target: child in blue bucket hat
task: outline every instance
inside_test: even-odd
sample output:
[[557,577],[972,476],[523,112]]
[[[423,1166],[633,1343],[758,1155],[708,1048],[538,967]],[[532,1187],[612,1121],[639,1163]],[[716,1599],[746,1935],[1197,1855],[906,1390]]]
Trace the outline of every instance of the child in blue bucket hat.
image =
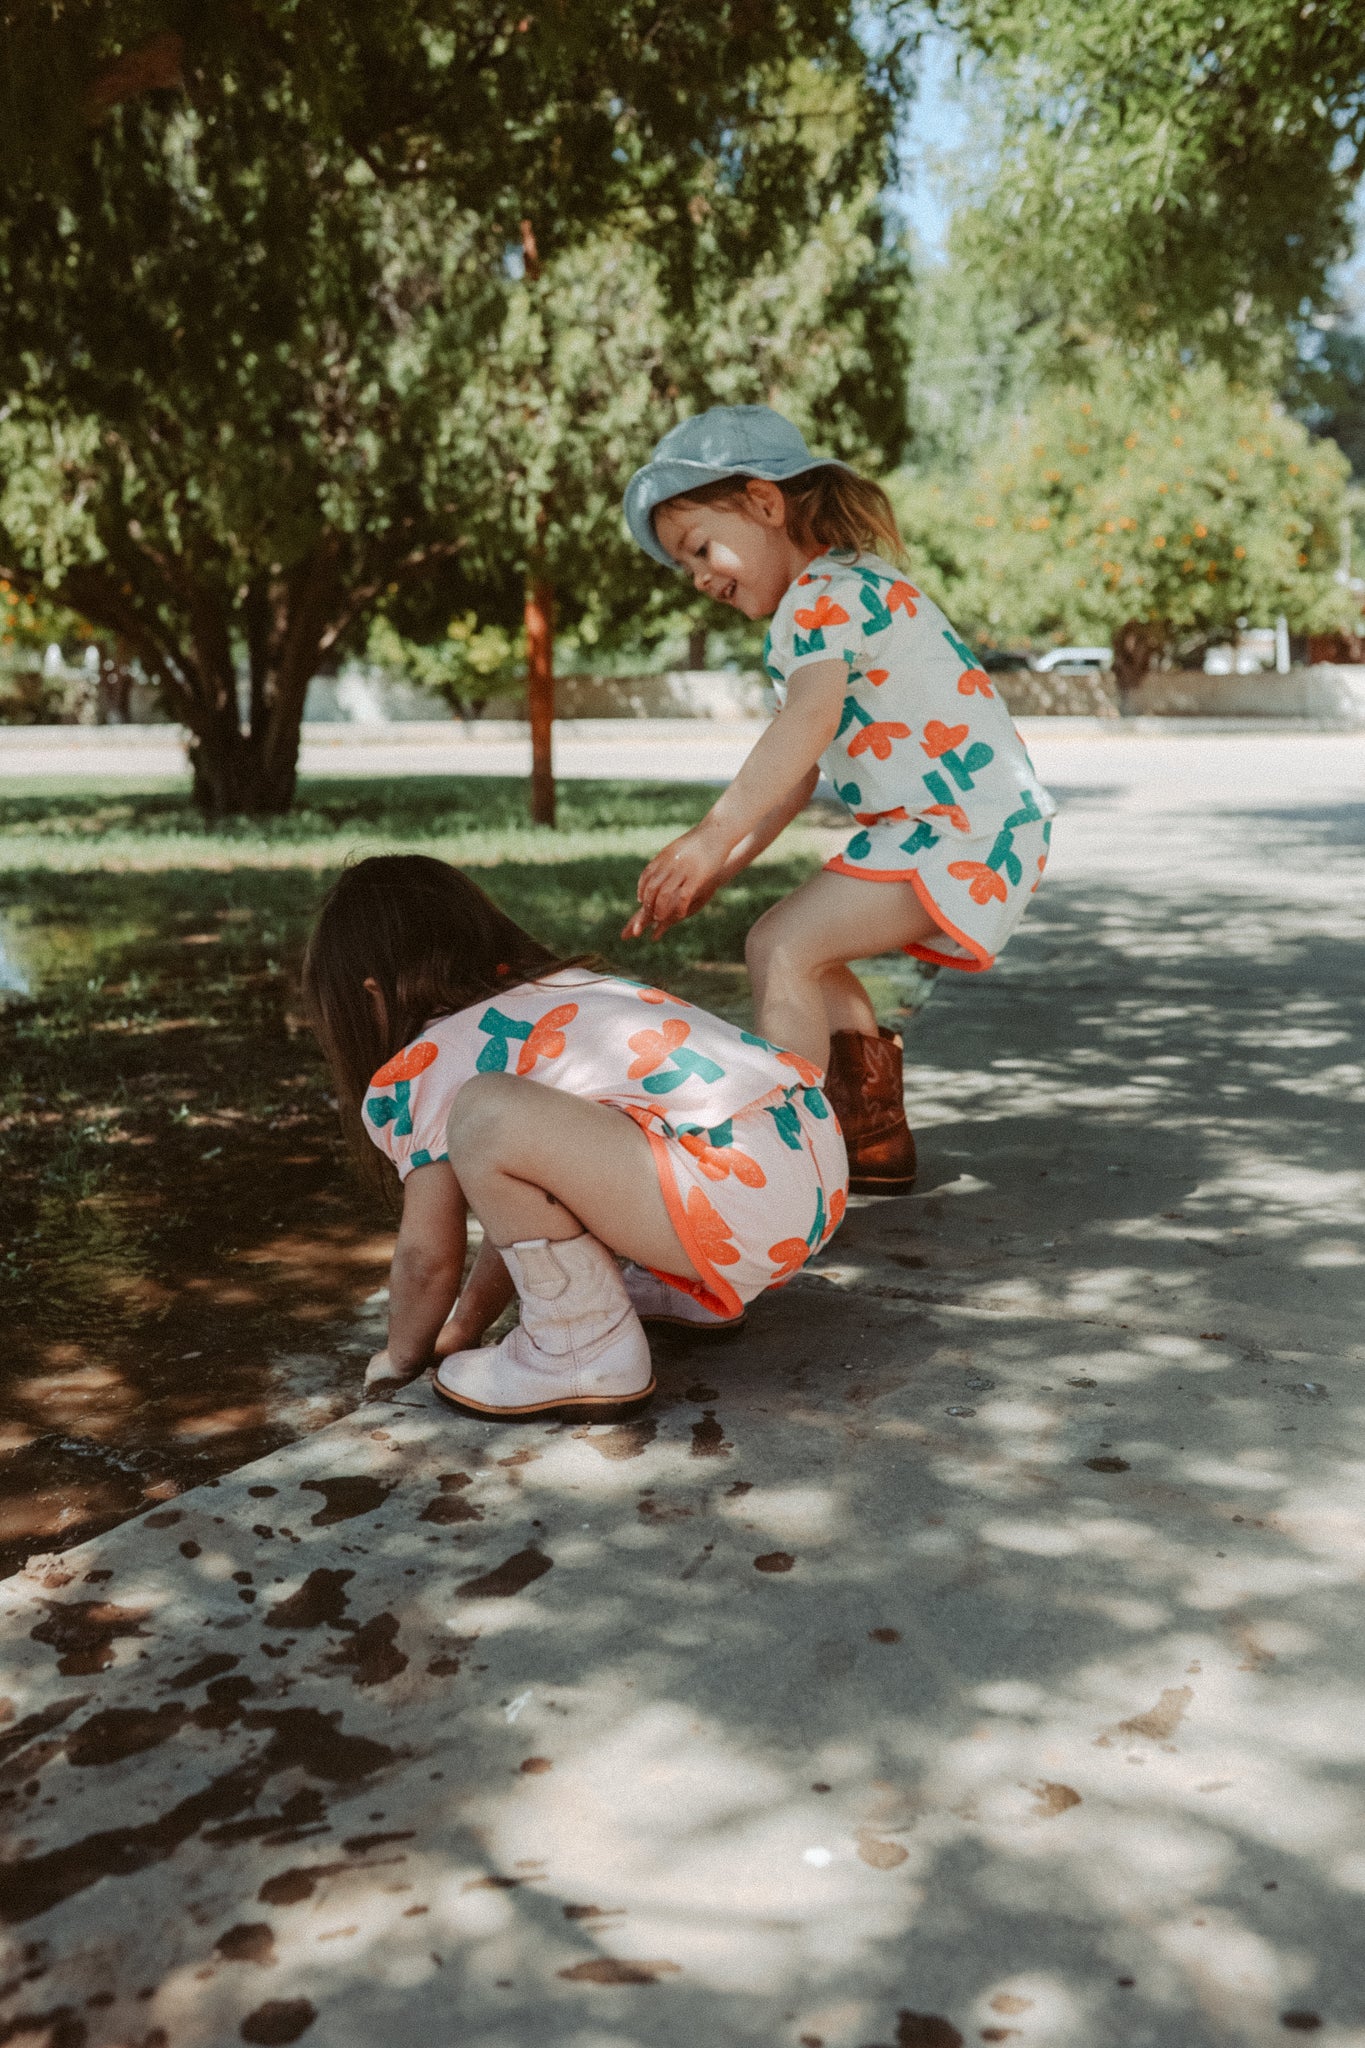
[[753,619],[772,616],[764,657],[780,708],[730,786],[698,825],[669,844],[643,870],[626,938],[661,933],[696,911],[768,846],[809,801],[822,767],[858,827],[841,852],[755,923],[745,947],[760,1034],[827,1070],[825,1089],[845,1130],[853,1190],[898,1193],[913,1184],[916,1153],[904,1115],[900,1039],[879,1025],[868,994],[847,963],[898,949],[933,965],[970,972],[988,969],[1021,919],[1045,868],[1054,806],[988,676],[938,607],[902,575],[903,546],[886,493],[842,462],[812,454],[798,428],[767,406],[716,407],[673,428],[628,483],[623,507],[631,535],[655,560],[689,574],[696,588]]

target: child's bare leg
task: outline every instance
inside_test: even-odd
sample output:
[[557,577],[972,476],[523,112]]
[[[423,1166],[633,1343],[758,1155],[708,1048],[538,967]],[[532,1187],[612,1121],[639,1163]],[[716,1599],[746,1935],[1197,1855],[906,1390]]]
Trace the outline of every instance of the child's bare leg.
[[649,1142],[642,1130],[623,1113],[527,1079],[492,1073],[472,1078],[458,1093],[448,1124],[449,1163],[490,1244],[501,1248],[539,1238],[561,1241],[587,1231],[617,1253],[646,1266],[685,1277],[700,1277],[673,1227],[661,1192]]
[[850,959],[874,956],[928,937],[939,928],[908,884],[876,883],[822,871],[764,914],[750,932],[745,954],[753,987],[757,1030],[772,1042],[799,1053],[823,1067],[828,1063],[830,1029],[851,1029],[876,1036],[876,1020],[861,985],[844,964]]
[[491,1239],[485,1239],[451,1314],[436,1337],[433,1348],[437,1357],[443,1357],[477,1345],[488,1328],[511,1302],[515,1290],[506,1266]]
[[875,1010],[863,984],[847,965],[840,964],[825,969],[820,978],[821,992],[824,1000],[829,1032],[849,1031],[869,1036],[877,1036],[878,1024]]

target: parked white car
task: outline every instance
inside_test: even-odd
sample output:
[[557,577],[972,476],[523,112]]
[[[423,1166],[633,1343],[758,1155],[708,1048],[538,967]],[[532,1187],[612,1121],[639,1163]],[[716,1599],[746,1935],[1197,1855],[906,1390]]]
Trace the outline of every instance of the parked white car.
[[1046,673],[1061,669],[1084,669],[1107,670],[1113,666],[1113,651],[1107,647],[1065,646],[1049,650],[1034,661],[1033,666],[1037,672]]

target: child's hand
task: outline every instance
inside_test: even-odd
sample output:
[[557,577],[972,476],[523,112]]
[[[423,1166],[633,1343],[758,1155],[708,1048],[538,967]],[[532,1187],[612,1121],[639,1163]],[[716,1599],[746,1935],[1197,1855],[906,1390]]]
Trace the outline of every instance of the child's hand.
[[391,1358],[388,1349],[374,1353],[367,1366],[364,1379],[364,1389],[367,1394],[380,1397],[410,1383],[421,1375],[424,1365],[401,1370]]
[[622,938],[638,938],[650,931],[655,939],[707,903],[724,878],[729,850],[705,821],[664,847],[644,869],[638,885],[639,907],[623,929]]

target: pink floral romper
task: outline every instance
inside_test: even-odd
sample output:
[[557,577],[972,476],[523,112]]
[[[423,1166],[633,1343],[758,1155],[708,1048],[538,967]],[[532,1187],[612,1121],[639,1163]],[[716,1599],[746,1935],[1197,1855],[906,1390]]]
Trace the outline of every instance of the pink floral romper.
[[409,1172],[447,1159],[446,1125],[458,1091],[477,1073],[508,1073],[619,1109],[645,1130],[671,1221],[701,1277],[659,1275],[724,1314],[792,1276],[830,1236],[844,1214],[848,1174],[843,1134],[820,1085],[824,1075],[808,1061],[655,988],[574,968],[560,971],[437,1019],[373,1076],[362,1106],[366,1131],[405,1181]]

